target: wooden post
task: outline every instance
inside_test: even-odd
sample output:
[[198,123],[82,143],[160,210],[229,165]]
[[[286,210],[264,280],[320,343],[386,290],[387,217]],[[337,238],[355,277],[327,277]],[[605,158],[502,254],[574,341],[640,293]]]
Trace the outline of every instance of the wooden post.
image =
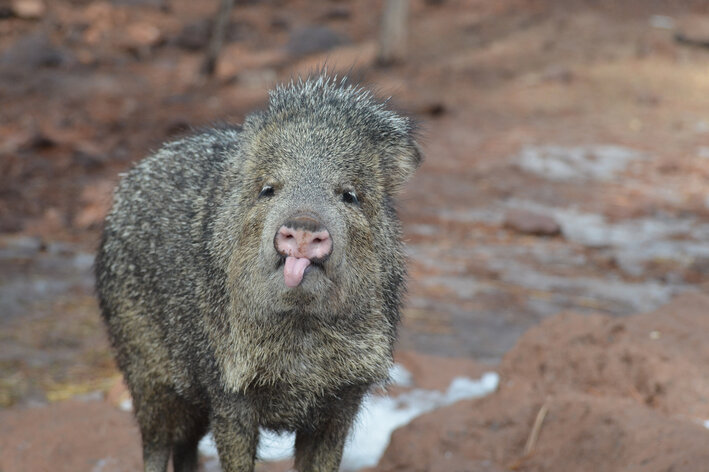
[[221,0],[217,14],[213,25],[211,37],[208,46],[204,63],[202,69],[203,74],[209,76],[213,76],[215,72],[218,59],[226,31],[230,18],[230,14],[235,0]]
[[408,15],[408,0],[386,0],[381,19],[379,39],[379,48],[377,58],[378,63],[385,66],[404,61],[406,57],[407,51]]

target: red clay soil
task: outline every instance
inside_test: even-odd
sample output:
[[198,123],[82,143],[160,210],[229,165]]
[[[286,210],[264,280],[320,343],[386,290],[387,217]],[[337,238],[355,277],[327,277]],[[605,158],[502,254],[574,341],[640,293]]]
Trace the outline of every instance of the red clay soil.
[[5,471],[98,471],[127,472],[141,469],[140,450],[137,442],[138,432],[131,415],[101,401],[66,401],[43,407],[1,411],[0,419],[0,470]]
[[[391,443],[376,471],[613,471],[709,471],[709,431],[701,423],[709,417],[709,347],[705,339],[709,330],[709,294],[685,294],[654,313],[618,318],[599,315],[560,314],[529,330],[504,358],[500,366],[501,384],[497,393],[482,399],[463,401],[419,418],[394,433]],[[528,445],[538,416],[540,420],[535,439]]]
[[[390,446],[375,471],[587,471],[704,471],[709,463],[709,431],[701,423],[709,417],[709,351],[705,336],[709,331],[709,294],[692,293],[683,295],[654,313],[618,318],[602,315],[560,314],[527,331],[498,367],[502,382],[497,392],[480,400],[466,400],[423,416],[394,432]],[[117,472],[137,469],[140,463],[138,433],[130,414],[120,411],[109,401],[68,401],[41,407],[0,412],[0,470],[59,471],[96,470]],[[397,358],[413,373],[415,386],[442,389],[457,375],[479,376],[485,367],[470,360],[441,358],[403,351]],[[288,463],[259,465],[262,471],[283,471]]]

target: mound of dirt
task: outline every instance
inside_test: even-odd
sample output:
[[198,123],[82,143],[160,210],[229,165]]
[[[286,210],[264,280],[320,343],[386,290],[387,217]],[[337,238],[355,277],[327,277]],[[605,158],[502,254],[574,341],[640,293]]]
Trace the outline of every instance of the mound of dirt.
[[505,357],[500,367],[501,383],[499,391],[484,399],[464,401],[421,417],[395,433],[377,471],[493,471],[506,470],[529,471],[680,471],[706,470],[709,459],[709,432],[702,424],[709,416],[709,346],[705,341],[709,328],[709,295],[692,293],[683,295],[656,312],[619,319],[601,315],[560,314],[529,330]]

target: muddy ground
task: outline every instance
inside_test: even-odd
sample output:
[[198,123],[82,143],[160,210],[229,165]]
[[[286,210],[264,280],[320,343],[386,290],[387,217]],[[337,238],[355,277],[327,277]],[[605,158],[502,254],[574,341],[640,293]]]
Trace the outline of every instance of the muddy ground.
[[[406,364],[413,372],[437,361],[437,369],[453,376],[463,360],[501,373],[499,392],[430,413],[397,432],[378,470],[708,470],[709,376],[705,349],[709,244],[709,3],[696,1],[415,0],[411,4],[409,56],[405,62],[384,68],[375,64],[378,2],[330,1],[247,1],[235,7],[216,77],[205,80],[198,72],[216,2],[137,0],[0,0],[0,407],[0,470],[135,470],[140,456],[130,416],[101,399],[119,379],[98,319],[91,278],[92,255],[118,174],[166,140],[218,121],[240,122],[246,113],[262,105],[272,84],[322,67],[346,71],[419,120],[426,161],[401,200],[400,210],[411,260],[409,289],[399,349],[428,355]],[[79,446],[70,440],[90,428],[95,442]],[[37,454],[30,440],[42,437],[43,448]]]

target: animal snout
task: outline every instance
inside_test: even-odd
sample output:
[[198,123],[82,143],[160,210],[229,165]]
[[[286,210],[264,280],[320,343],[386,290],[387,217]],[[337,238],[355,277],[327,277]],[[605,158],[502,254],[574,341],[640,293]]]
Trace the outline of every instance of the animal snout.
[[321,222],[311,217],[305,216],[288,219],[278,230],[275,235],[274,244],[278,253],[284,256],[292,256],[298,258],[306,258],[312,261],[322,261],[332,252],[333,244],[332,239],[329,232]]

